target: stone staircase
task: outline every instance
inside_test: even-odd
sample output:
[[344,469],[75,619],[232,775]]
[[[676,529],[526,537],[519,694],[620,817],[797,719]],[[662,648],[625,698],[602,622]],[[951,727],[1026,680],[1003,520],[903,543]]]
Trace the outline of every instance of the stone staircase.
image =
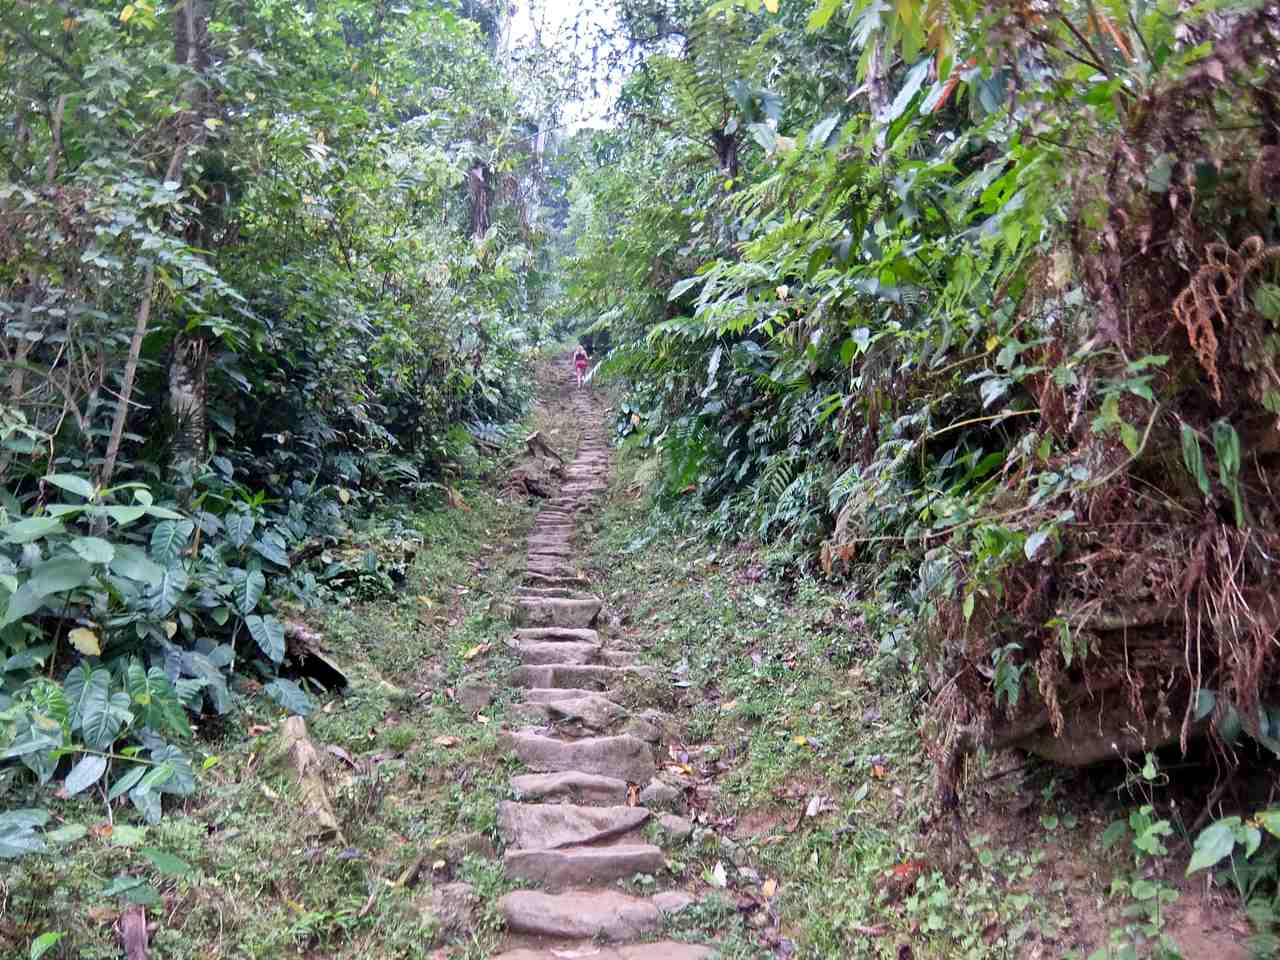
[[[509,735],[506,744],[529,772],[512,778],[513,800],[499,805],[499,829],[507,845],[503,863],[508,876],[530,887],[507,894],[498,905],[515,945],[496,960],[546,960],[589,955],[595,960],[701,960],[715,954],[710,947],[650,939],[661,932],[667,916],[693,904],[694,896],[677,889],[642,897],[621,893],[615,882],[639,874],[660,875],[666,866],[663,851],[641,834],[656,813],[641,803],[675,793],[655,778],[654,747],[662,742],[662,717],[655,711],[632,712],[616,702],[619,689],[638,680],[653,680],[653,669],[636,664],[636,650],[604,637],[594,628],[603,606],[575,565],[574,537],[579,516],[592,508],[609,483],[610,449],[597,404],[586,390],[573,390],[572,413],[583,426],[583,439],[558,495],[545,504],[527,541],[527,572],[514,600],[515,633],[512,645],[522,663],[510,681],[524,693],[517,714],[532,725]],[[676,836],[687,834],[688,822],[668,815],[657,819]],[[572,383],[572,371],[567,365],[559,375]]]

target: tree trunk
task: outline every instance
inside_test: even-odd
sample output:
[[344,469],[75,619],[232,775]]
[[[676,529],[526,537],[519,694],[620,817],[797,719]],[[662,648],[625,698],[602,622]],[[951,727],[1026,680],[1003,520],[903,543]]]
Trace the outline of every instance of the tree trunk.
[[478,163],[468,171],[468,189],[470,205],[470,223],[469,234],[473,240],[483,239],[491,224],[491,209],[493,197],[492,175],[487,165]]
[[196,474],[203,465],[207,451],[207,373],[209,354],[208,340],[200,334],[181,332],[175,338],[169,370],[169,407],[175,423],[173,446],[172,473],[180,488],[180,499],[190,493]]
[[738,148],[739,142],[736,134],[730,134],[720,130],[711,132],[711,138],[720,172],[728,178],[736,179],[739,172]]
[[[173,118],[175,146],[165,173],[165,181],[180,181],[188,149],[203,136],[203,106],[207,101],[207,96],[197,76],[208,67],[207,36],[208,4],[202,0],[186,0],[173,9],[174,62],[196,74],[183,90],[182,100],[188,107]],[[144,271],[141,299],[135,317],[135,325],[113,419],[107,450],[99,477],[100,486],[108,486],[113,476],[132,398],[132,392],[143,341],[147,333],[155,298],[156,273],[154,264],[148,264]]]

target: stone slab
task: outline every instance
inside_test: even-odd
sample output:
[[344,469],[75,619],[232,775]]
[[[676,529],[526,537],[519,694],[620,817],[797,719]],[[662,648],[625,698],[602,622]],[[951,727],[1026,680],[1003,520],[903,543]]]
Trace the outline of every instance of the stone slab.
[[632,678],[649,678],[655,675],[651,667],[612,667],[600,665],[542,665],[538,666],[524,666],[517,668],[513,675],[513,683],[517,686],[528,688],[576,687],[600,691],[623,683]]
[[615,778],[572,771],[561,772],[517,775],[510,780],[511,786],[518,798],[532,800],[551,800],[560,799],[579,800],[593,803],[617,805],[625,804],[629,788],[626,782]]
[[598,598],[583,599],[535,598],[517,598],[515,606],[516,616],[521,626],[538,627],[590,627],[595,621],[600,611],[602,604]]
[[504,856],[503,863],[509,877],[539,884],[552,889],[594,884],[606,884],[640,874],[656,874],[665,867],[665,858],[661,849],[650,844],[634,843],[619,843],[600,846],[537,850],[510,849]]
[[524,628],[515,630],[515,636],[518,640],[539,641],[572,641],[598,644],[600,640],[599,633],[594,629],[553,627],[551,628]]
[[650,943],[609,946],[585,944],[577,948],[520,948],[497,955],[491,960],[563,960],[568,956],[582,957],[586,960],[710,960],[717,952],[710,947],[671,941],[656,941]]
[[[554,723],[577,723],[590,730],[603,731],[627,716],[626,709],[598,694],[588,692],[583,696],[539,702],[526,700],[515,708],[517,715],[531,720]],[[650,742],[657,742],[651,737],[639,737]]]
[[498,818],[499,832],[509,846],[524,850],[543,850],[596,843],[618,837],[639,827],[649,819],[650,812],[644,807],[613,806],[605,807],[565,804],[530,804],[503,800],[499,805]]
[[522,889],[502,897],[498,905],[500,912],[513,932],[552,937],[613,940],[636,939],[657,931],[662,923],[663,911],[650,899],[632,897],[612,890],[574,891],[557,894]]
[[513,748],[519,760],[535,772],[554,772],[573,771],[617,778],[632,783],[647,783],[656,771],[651,748],[647,743],[635,737],[623,736],[586,738],[568,742],[521,730],[510,735]]
[[513,644],[515,651],[522,663],[530,665],[554,665],[563,664],[580,665],[589,664],[596,660],[602,648],[597,644],[567,641],[559,642],[517,641]]

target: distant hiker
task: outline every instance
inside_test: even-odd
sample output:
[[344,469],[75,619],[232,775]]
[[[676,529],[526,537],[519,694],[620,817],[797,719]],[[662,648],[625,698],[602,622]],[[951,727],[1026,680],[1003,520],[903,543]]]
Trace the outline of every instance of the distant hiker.
[[575,369],[577,377],[577,385],[579,389],[583,386],[584,379],[590,358],[582,345],[578,344],[575,349],[573,357]]

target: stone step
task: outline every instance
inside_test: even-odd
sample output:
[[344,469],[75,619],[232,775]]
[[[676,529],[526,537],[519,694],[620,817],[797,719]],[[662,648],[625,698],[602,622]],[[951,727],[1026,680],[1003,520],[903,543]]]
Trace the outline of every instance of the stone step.
[[637,661],[637,656],[634,652],[623,650],[614,650],[610,651],[604,651],[600,654],[599,659],[608,666],[623,667],[633,666]]
[[657,941],[648,943],[608,946],[602,946],[592,943],[552,948],[534,948],[524,947],[505,952],[496,956],[491,960],[564,960],[571,957],[582,958],[586,960],[711,960],[717,951],[709,947],[672,941]]
[[553,773],[524,774],[513,777],[510,783],[517,798],[528,800],[550,800],[567,799],[571,801],[613,805],[625,804],[628,793],[628,783],[615,778],[572,771]]
[[518,759],[533,772],[549,773],[570,771],[611,777],[637,784],[647,784],[656,771],[652,750],[645,741],[633,736],[608,736],[565,741],[530,731],[518,731],[507,735]]
[[517,596],[544,597],[563,599],[599,599],[596,595],[580,590],[563,587],[523,586],[516,587]]
[[601,649],[600,644],[582,643],[569,641],[549,642],[525,641],[516,641],[513,645],[516,653],[522,663],[529,665],[580,665],[593,663],[598,659]]
[[610,699],[612,695],[607,691],[601,691],[578,688],[531,688],[524,691],[524,702],[547,704],[568,700],[578,699],[582,697],[600,695]]
[[602,807],[567,804],[543,804],[502,801],[498,807],[498,832],[510,847],[525,850],[540,850],[592,844],[619,837],[643,825],[650,818],[650,811],[643,807],[617,806]]
[[532,561],[536,558],[544,558],[562,562],[575,556],[576,552],[572,547],[567,545],[559,546],[551,546],[543,544],[533,546],[528,549],[526,555],[528,559]]
[[536,559],[528,561],[526,565],[526,576],[531,574],[548,577],[579,577],[580,573],[576,567],[559,559],[547,558],[549,559]]
[[600,639],[597,631],[593,629],[552,627],[553,628],[523,628],[515,630],[515,638],[524,641],[570,641],[590,643],[599,643]]
[[566,576],[550,576],[538,573],[526,572],[523,578],[527,585],[550,588],[563,588],[584,590],[589,590],[591,583],[587,578],[574,575]]
[[513,683],[518,687],[532,688],[575,687],[600,691],[617,686],[633,678],[649,679],[656,675],[654,668],[646,666],[618,667],[599,665],[542,665],[538,666],[524,666],[517,668],[513,675]]
[[522,889],[506,895],[499,902],[499,910],[511,931],[550,937],[615,940],[635,939],[657,931],[661,926],[665,915],[682,909],[692,903],[692,897],[678,892],[659,894],[651,898],[632,897],[612,890],[576,891],[554,894]]
[[[600,695],[591,693],[579,697],[547,702],[527,701],[514,706],[513,711],[519,717],[537,722],[556,723],[576,723],[589,730],[604,731],[627,717],[627,712],[624,708]],[[651,737],[649,727],[638,727],[637,731],[645,735],[640,737],[653,743],[659,738]]]
[[515,609],[519,626],[538,627],[589,627],[595,622],[603,603],[597,598],[583,599],[535,598],[517,598]]
[[539,884],[552,889],[608,883],[640,874],[656,874],[663,870],[666,861],[661,849],[650,844],[638,843],[617,843],[607,845],[535,850],[509,849],[502,859],[508,877]]

